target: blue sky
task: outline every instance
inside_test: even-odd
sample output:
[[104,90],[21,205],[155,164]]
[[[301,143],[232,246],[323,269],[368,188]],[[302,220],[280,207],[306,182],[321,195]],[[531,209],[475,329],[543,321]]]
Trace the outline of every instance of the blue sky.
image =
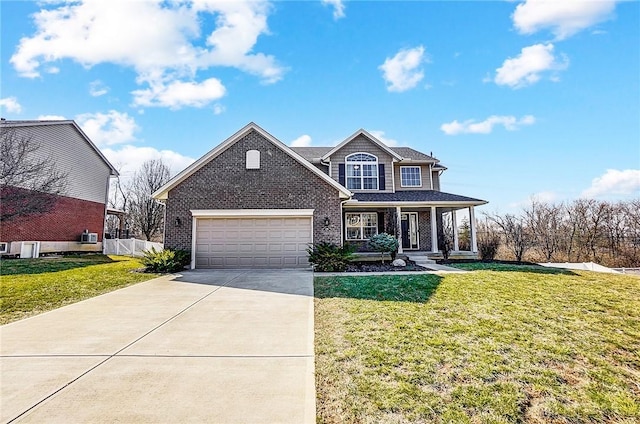
[[286,144],[321,146],[336,144],[362,127],[392,145],[409,146],[437,156],[448,169],[442,177],[442,190],[490,201],[483,211],[514,212],[532,196],[553,202],[585,197],[616,201],[640,196],[640,2],[578,0],[561,2],[540,0],[488,2],[429,1],[393,2],[337,1],[223,2],[203,0],[185,1],[103,1],[66,2],[1,1],[1,46],[0,114],[7,119],[74,118],[126,177],[144,160],[160,156],[177,172],[252,120]]

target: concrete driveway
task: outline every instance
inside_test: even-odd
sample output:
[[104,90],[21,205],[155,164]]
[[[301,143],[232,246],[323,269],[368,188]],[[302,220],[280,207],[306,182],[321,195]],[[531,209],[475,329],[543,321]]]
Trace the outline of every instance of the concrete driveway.
[[0,327],[1,392],[0,417],[2,422],[93,423],[107,422],[200,423],[315,423],[314,357],[313,350],[313,275],[311,271],[277,270],[197,271],[155,279]]

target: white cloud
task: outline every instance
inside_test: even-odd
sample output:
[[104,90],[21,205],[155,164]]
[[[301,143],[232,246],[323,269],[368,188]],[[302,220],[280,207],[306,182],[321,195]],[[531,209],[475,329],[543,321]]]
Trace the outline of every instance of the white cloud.
[[328,5],[333,7],[333,16],[334,20],[337,20],[346,16],[344,11],[345,7],[345,6],[342,0],[321,0],[322,5]]
[[424,61],[424,46],[420,46],[410,49],[401,49],[396,55],[391,58],[386,58],[385,62],[378,68],[383,72],[383,77],[387,84],[387,90],[391,92],[402,92],[414,88],[424,77],[423,71],[420,67]]
[[443,123],[440,128],[446,135],[471,134],[490,134],[493,130],[494,126],[499,125],[503,126],[506,130],[511,131],[517,130],[521,127],[527,125],[531,125],[535,123],[535,117],[531,115],[526,115],[519,119],[514,116],[504,116],[492,115],[483,121],[477,122],[472,119],[461,122],[455,120],[449,123]]
[[311,136],[305,134],[301,136],[292,141],[290,144],[291,147],[307,147],[311,145],[312,141]]
[[601,176],[593,179],[591,186],[582,192],[581,197],[593,198],[608,195],[640,195],[640,169],[633,169],[623,170],[609,169]]
[[78,115],[75,119],[78,124],[91,140],[98,146],[106,146],[131,142],[136,140],[134,134],[138,129],[134,119],[126,113],[122,113],[112,110],[107,113],[89,113]]
[[101,150],[105,156],[118,170],[121,176],[121,181],[126,183],[141,166],[145,161],[153,159],[161,159],[170,169],[171,175],[175,175],[195,161],[194,159],[170,150],[160,150],[146,146],[142,147],[130,145],[124,145],[115,149],[111,148],[105,148]]
[[550,78],[553,82],[558,80],[557,72],[566,69],[569,63],[568,59],[563,56],[562,60],[558,60],[553,54],[554,46],[550,44],[538,44],[522,48],[519,56],[505,60],[502,66],[496,70],[496,75],[493,81],[498,85],[506,85],[512,88],[521,88],[536,83],[542,78],[541,74],[545,72],[552,72]]
[[213,108],[213,111],[214,115],[219,115],[225,112],[226,110],[225,106],[224,106],[220,104],[215,104]]
[[35,119],[44,121],[49,120],[65,120],[67,119],[63,116],[59,115],[40,115]]
[[202,107],[224,96],[226,89],[219,80],[215,78],[210,78],[199,83],[193,82],[172,81],[165,85],[163,82],[151,82],[151,87],[143,90],[136,90],[132,92],[134,98],[133,102],[135,106],[162,107],[168,107],[173,110],[179,109],[186,106],[197,107]]
[[[136,83],[150,86],[134,92],[146,92],[145,101],[154,105],[175,104],[171,101],[149,98],[149,94],[165,95],[165,90],[156,87],[179,87],[173,83],[200,85],[208,81],[210,89],[212,77],[201,83],[196,80],[197,72],[219,66],[233,67],[257,76],[265,83],[272,83],[281,79],[286,69],[279,64],[273,56],[254,51],[259,35],[268,34],[267,18],[272,6],[265,0],[227,1],[205,0],[189,0],[174,2],[150,1],[101,1],[86,0],[73,2],[57,2],[40,3],[43,9],[33,15],[36,31],[34,35],[22,38],[10,61],[22,77],[38,77],[42,67],[48,63],[66,59],[74,61],[87,68],[103,63],[110,63],[134,69],[138,75]],[[177,104],[201,106],[202,102],[218,97],[209,94],[196,101],[188,100]],[[210,34],[201,34],[203,22],[215,21],[215,28]],[[140,16],[154,25],[140,25]],[[180,96],[169,92],[170,96]]]
[[94,97],[98,97],[108,93],[109,89],[103,82],[99,80],[95,80],[90,83],[89,90],[90,95]]
[[528,0],[518,5],[512,15],[512,19],[515,27],[521,34],[532,34],[544,29],[549,29],[558,40],[565,39],[586,28],[610,18],[615,8],[616,0]]
[[8,97],[0,99],[0,107],[10,113],[19,113],[22,111],[22,107],[18,102],[17,98],[15,97]]
[[384,131],[376,130],[372,130],[368,132],[386,145],[391,147],[395,146],[399,146],[399,142],[397,140],[385,137],[385,133]]

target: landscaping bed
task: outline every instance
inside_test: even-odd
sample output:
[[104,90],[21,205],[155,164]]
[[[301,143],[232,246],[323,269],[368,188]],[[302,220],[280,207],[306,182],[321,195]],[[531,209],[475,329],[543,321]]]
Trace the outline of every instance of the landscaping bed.
[[389,271],[393,272],[414,271],[429,271],[426,268],[416,265],[413,261],[405,260],[406,266],[402,267],[393,266],[391,262],[382,263],[381,261],[354,261],[349,264],[344,272],[387,272]]

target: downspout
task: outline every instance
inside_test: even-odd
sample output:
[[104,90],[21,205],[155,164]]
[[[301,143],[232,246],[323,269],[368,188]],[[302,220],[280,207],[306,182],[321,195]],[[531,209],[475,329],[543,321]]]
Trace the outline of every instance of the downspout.
[[429,172],[430,188],[431,190],[435,189],[433,187],[432,168],[432,165],[430,162],[429,167]]

